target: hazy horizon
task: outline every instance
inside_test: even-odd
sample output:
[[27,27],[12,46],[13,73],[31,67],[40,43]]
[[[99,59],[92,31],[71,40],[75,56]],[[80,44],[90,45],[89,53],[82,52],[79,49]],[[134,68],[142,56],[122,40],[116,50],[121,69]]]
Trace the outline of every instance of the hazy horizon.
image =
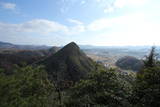
[[[82,46],[87,47],[150,47],[155,46],[156,47],[160,47],[160,45],[99,45],[85,44],[76,44],[78,45],[84,47]],[[0,41],[1,42],[6,43],[10,43],[14,45],[23,45],[36,46],[49,46],[50,47],[55,46],[62,47],[72,42],[75,42],[73,41],[69,42],[63,45],[54,45],[40,44],[29,44],[19,43],[15,43],[4,41]]]

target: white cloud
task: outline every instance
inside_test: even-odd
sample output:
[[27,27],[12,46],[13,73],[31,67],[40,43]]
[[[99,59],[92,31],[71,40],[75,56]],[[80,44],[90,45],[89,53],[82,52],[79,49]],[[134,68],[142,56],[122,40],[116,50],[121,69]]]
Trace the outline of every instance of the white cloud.
[[69,27],[69,31],[65,34],[70,35],[75,35],[86,31],[85,28],[85,26],[81,25],[75,25],[77,26]]
[[114,2],[114,6],[117,8],[121,8],[125,6],[126,4],[127,6],[127,1],[125,0],[117,0]]
[[110,13],[114,11],[114,8],[112,7],[108,7],[104,9],[104,13]]
[[73,19],[68,19],[69,22],[72,23],[80,25],[84,24],[81,22],[81,21]]
[[22,32],[23,33],[37,33],[47,35],[45,34],[54,33],[58,33],[66,35],[71,35],[80,33],[85,31],[85,28],[83,24],[78,21],[74,20],[71,21],[77,25],[71,26],[67,26],[54,21],[51,21],[43,19],[36,19],[34,20],[29,21],[22,23],[18,24],[14,24],[4,23],[0,22],[0,32],[7,33],[7,34],[18,33]]
[[16,6],[17,5],[13,3],[9,3],[1,2],[0,5],[2,8],[10,10],[15,10]]
[[115,12],[113,11],[120,8],[128,7],[132,7],[136,8],[137,6],[141,6],[148,2],[150,0],[96,0],[99,4],[103,6],[104,10],[104,14],[105,13]]
[[114,6],[117,8],[123,8],[125,6],[137,6],[145,4],[147,0],[117,0],[114,2]]
[[145,18],[143,13],[136,13],[134,14],[130,14],[122,16],[120,16],[112,18],[104,18],[98,19],[90,23],[87,27],[89,30],[94,31],[104,30],[109,28],[116,27],[120,27],[120,28],[124,27],[128,28],[129,27],[133,27],[133,25],[136,29],[136,26],[142,25],[145,26],[147,22],[144,21]]
[[[149,18],[148,15],[149,14],[141,13],[133,13],[135,14],[130,14],[113,18],[105,18],[96,20],[88,25],[88,30],[89,30],[96,33],[92,33],[95,34],[95,37],[91,38],[94,40],[91,40],[92,42],[98,45],[151,45],[155,44],[156,45],[160,45],[160,29],[159,31],[160,26],[160,22],[155,21]],[[97,30],[98,32],[97,34],[96,32]],[[109,33],[108,31],[109,28]],[[104,38],[102,39],[99,38]]]
[[88,30],[93,31],[103,30],[103,29],[111,27],[113,22],[112,19],[104,18],[100,19],[94,21],[87,26]]
[[35,19],[37,20],[33,20],[19,24],[12,24],[0,23],[0,31],[16,32],[32,32],[41,33],[45,34],[44,33],[56,32],[63,31],[61,32],[66,32],[68,30],[67,27],[56,22],[52,21],[50,21],[42,19]]
[[72,19],[68,19],[69,22],[75,24],[74,26],[68,28],[70,29],[68,33],[70,35],[77,34],[83,32],[85,32],[86,29],[84,24],[82,24],[84,23],[78,20]]
[[46,20],[42,19],[37,19],[35,20],[29,21],[19,25],[19,27],[20,27],[22,31],[31,32],[47,33],[53,32],[57,32],[61,31],[64,32],[68,30],[66,26],[53,21]]

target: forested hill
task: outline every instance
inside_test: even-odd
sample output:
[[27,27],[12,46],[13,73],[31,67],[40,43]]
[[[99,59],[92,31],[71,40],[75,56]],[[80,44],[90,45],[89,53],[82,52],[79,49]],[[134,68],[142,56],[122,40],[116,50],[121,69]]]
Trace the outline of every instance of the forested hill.
[[13,68],[15,65],[22,66],[25,64],[26,65],[28,65],[34,63],[47,57],[57,52],[60,48],[56,47],[52,47],[48,49],[37,50],[36,48],[36,50],[24,49],[26,50],[22,49],[17,49],[17,48],[15,49],[11,48],[13,49],[6,48],[0,49],[0,68],[2,68],[6,70],[8,72],[10,72]]
[[44,60],[38,63],[39,64],[45,65],[46,69],[49,73],[49,74],[53,76],[53,79],[55,76],[57,80],[60,81],[66,80],[73,81],[77,81],[85,77],[86,77],[87,73],[94,70],[95,68],[95,64],[90,58],[86,56],[84,52],[82,52],[76,43],[72,42],[70,43],[62,48],[62,49],[57,52],[49,57],[48,57]]

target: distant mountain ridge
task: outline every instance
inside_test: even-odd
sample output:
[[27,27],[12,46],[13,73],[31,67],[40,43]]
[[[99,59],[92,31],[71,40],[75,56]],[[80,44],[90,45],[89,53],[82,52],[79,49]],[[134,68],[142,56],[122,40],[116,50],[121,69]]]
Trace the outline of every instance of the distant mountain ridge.
[[9,49],[9,50],[14,49],[27,50],[36,50],[47,49],[51,48],[51,46],[47,46],[43,45],[40,46],[36,45],[18,45],[6,42],[1,42],[0,40],[0,47],[1,51],[3,48],[4,50]]
[[15,47],[15,45],[10,43],[5,42],[1,42],[0,40],[0,48],[11,48]]

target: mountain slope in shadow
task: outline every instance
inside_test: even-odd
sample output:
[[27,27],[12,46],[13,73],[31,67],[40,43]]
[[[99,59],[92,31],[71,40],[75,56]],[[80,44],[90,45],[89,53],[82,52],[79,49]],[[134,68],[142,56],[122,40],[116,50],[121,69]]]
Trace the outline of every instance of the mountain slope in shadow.
[[88,57],[83,53],[77,45],[76,43],[72,42],[71,42],[56,53],[50,56],[44,60],[39,62],[39,64],[45,65],[46,69],[51,77],[52,78],[56,79],[58,81],[75,81],[73,82],[80,80],[80,79],[85,77],[86,76],[88,72],[93,71],[95,68],[95,63]]

